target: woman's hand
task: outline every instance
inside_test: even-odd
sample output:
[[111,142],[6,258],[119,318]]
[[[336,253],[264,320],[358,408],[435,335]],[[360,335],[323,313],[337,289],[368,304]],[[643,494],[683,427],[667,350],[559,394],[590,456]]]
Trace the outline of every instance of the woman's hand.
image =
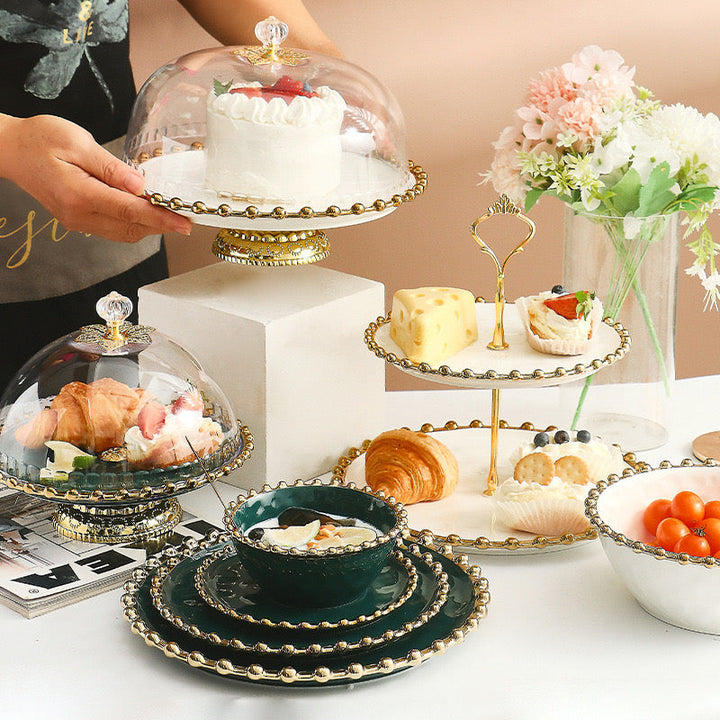
[[8,178],[39,201],[66,229],[95,235],[115,241],[133,243],[148,235],[172,231],[188,235],[192,226],[190,219],[154,205],[139,196],[144,190],[144,178],[140,173],[97,144],[90,133],[69,121],[51,115],[41,115],[23,119],[0,114],[0,177]]

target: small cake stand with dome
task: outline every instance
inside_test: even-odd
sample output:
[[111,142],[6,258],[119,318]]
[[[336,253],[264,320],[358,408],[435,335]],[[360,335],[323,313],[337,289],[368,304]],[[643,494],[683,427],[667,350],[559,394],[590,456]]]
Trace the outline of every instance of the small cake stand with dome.
[[20,369],[0,399],[0,481],[11,488],[59,504],[52,523],[61,535],[82,541],[112,543],[157,539],[169,533],[180,520],[183,512],[175,497],[240,468],[252,453],[254,441],[249,429],[238,422],[224,394],[187,351],[153,328],[126,322],[133,306],[130,300],[114,292],[98,301],[96,309],[106,324],[88,325],[47,345]]
[[[406,373],[439,383],[467,388],[492,389],[492,401],[488,457],[490,465],[482,495],[493,496],[498,484],[498,461],[501,430],[508,435],[510,448],[527,441],[528,432],[522,440],[522,431],[533,430],[529,422],[518,428],[510,428],[500,420],[500,391],[505,388],[537,388],[557,385],[589,376],[623,358],[630,347],[630,336],[624,327],[607,319],[597,328],[591,349],[582,355],[564,357],[540,354],[527,345],[524,326],[514,305],[505,303],[505,272],[508,261],[522,250],[535,234],[535,225],[504,194],[480,217],[473,222],[471,229],[474,238],[483,252],[491,256],[498,272],[494,303],[476,302],[476,310],[478,329],[494,327],[493,336],[489,343],[479,340],[450,359],[448,364],[437,367],[409,360],[390,337],[390,315],[379,318],[368,326],[365,335],[366,344],[375,355]],[[524,222],[529,228],[527,235],[501,262],[477,233],[478,225],[498,214],[508,214]],[[563,545],[573,541],[575,537],[521,541],[513,538],[496,541],[483,537],[462,537],[456,531],[445,538],[453,544],[483,549],[515,549],[519,547],[532,548]],[[472,514],[482,512],[480,493],[476,493],[476,504],[465,495],[458,513],[473,526]],[[354,474],[349,478],[348,466],[363,451],[356,449],[340,460],[335,475],[357,482],[363,480]],[[476,421],[466,430],[488,427]],[[451,422],[445,429],[460,429],[457,423]],[[452,495],[432,506],[452,501]],[[434,527],[433,534],[443,537],[443,533]],[[433,507],[435,515],[442,512],[437,507]],[[412,506],[409,520],[414,523]],[[426,425],[426,431],[435,429]]]
[[[195,223],[218,228],[212,251],[222,260],[253,265],[300,265],[324,259],[330,251],[324,230],[367,222],[384,216],[423,193],[428,179],[422,168],[407,159],[405,126],[401,110],[391,93],[366,71],[339,58],[281,47],[289,27],[272,16],[255,27],[261,46],[220,47],[190,53],[157,70],[141,88],[133,110],[124,151],[125,160],[144,173],[148,201],[192,218]],[[268,140],[241,142],[241,134],[227,163],[237,166],[239,179],[210,183],[208,173],[211,154],[217,151],[209,134],[209,105],[219,93],[248,92],[264,94],[260,109],[280,112],[287,126],[288,105],[298,97],[282,83],[303,95],[316,95],[314,88],[339,93],[345,108],[334,137],[327,138],[327,153],[316,157],[310,149],[303,155],[302,140],[293,141],[285,126],[278,127],[272,118],[230,120],[238,133],[247,133],[250,125],[266,127]],[[289,181],[305,172],[336,177],[328,186],[273,189],[261,164]],[[283,159],[283,146],[293,157]]]

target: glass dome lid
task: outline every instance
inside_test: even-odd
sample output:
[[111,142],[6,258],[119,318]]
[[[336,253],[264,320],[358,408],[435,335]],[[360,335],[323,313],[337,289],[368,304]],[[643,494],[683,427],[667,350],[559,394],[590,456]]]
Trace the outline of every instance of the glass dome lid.
[[125,321],[133,306],[130,300],[114,292],[97,302],[97,311],[107,324],[90,325],[61,338],[42,349],[21,368],[0,399],[0,474],[4,483],[53,500],[85,501],[89,505],[166,497],[189,490],[240,465],[248,453],[247,438],[237,422],[226,397],[188,352],[152,327],[131,324]]
[[124,159],[145,174],[147,195],[152,202],[192,217],[197,223],[224,228],[251,228],[260,230],[325,228],[357,223],[390,211],[423,191],[426,180],[421,168],[408,162],[404,119],[395,98],[379,81],[361,68],[342,59],[280,46],[288,32],[288,26],[272,17],[258,24],[255,32],[262,45],[211,48],[187,54],[154,72],[138,93],[125,144]]

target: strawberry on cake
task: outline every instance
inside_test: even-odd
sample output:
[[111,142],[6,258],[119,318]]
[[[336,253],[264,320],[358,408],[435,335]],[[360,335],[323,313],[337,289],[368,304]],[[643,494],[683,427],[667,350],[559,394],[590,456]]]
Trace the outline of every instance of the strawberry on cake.
[[207,101],[206,163],[206,183],[220,195],[258,201],[304,202],[332,191],[340,183],[341,163],[340,129],[347,105],[339,93],[326,86],[315,88],[284,75],[271,85],[263,85],[258,82],[233,84],[216,81]]
[[224,437],[219,424],[203,414],[204,404],[201,394],[197,389],[193,388],[181,394],[169,407],[157,401],[151,401],[143,407],[138,416],[138,423],[127,431],[124,439],[128,460],[135,469],[160,468],[192,461],[195,457],[188,441],[200,457],[205,457],[218,449]]
[[517,310],[526,330],[526,334],[529,345],[540,352],[556,355],[580,355],[588,350],[595,332],[603,317],[603,305],[593,292],[585,290],[569,292],[560,286],[555,286],[552,290],[539,293],[538,295],[518,298],[515,303]]

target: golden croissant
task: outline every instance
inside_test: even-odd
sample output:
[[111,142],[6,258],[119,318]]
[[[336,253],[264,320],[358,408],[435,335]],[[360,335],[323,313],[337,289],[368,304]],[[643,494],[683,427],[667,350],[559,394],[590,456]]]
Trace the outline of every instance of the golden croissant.
[[49,409],[42,410],[31,421],[17,429],[15,435],[17,440],[26,447],[40,448],[46,440],[61,440],[92,452],[99,453],[110,448],[122,445],[125,433],[129,427],[137,424],[138,415],[143,406],[153,398],[152,394],[140,388],[134,389],[111,378],[102,378],[88,384],[76,381],[66,384],[52,402]]
[[404,429],[385,431],[375,438],[368,447],[365,456],[365,473],[367,485],[376,491],[381,490],[404,504],[438,500],[451,494],[457,485],[459,472],[456,458],[444,444],[428,434]]

